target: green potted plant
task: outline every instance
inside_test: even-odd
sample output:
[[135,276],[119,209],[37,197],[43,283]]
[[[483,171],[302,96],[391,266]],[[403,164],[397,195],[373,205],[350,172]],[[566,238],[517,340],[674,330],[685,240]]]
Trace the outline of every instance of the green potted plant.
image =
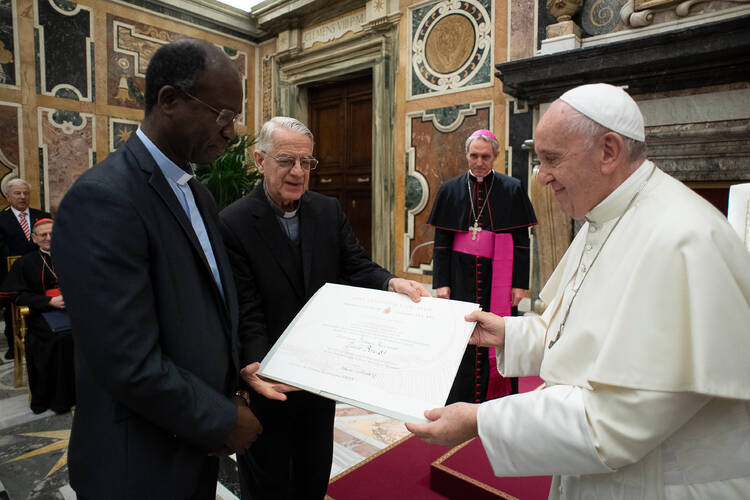
[[225,152],[218,158],[211,163],[195,164],[195,172],[198,180],[206,186],[213,195],[220,210],[243,196],[254,188],[261,181],[262,176],[258,171],[249,149],[255,142],[255,138],[246,134],[237,134],[234,139],[230,141]]

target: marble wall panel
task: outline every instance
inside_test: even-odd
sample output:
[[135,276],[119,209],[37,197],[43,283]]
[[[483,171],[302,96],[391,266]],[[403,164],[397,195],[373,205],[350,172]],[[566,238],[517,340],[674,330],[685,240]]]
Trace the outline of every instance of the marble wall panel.
[[[155,26],[108,14],[107,19],[107,51],[108,55],[107,80],[107,104],[139,109],[144,108],[145,72],[153,54],[163,45],[187,37],[181,33],[171,31]],[[243,80],[243,112],[237,123],[242,126],[246,123],[247,105],[248,53],[232,48],[218,45],[234,63]]]
[[[19,104],[0,101],[0,140],[0,181],[3,188],[6,182],[13,178],[21,176],[22,150],[21,106]],[[0,207],[7,205],[4,198],[0,198]]]
[[[464,148],[465,140],[476,129],[491,128],[492,118],[492,103],[482,102],[447,107],[408,114],[406,128],[407,138],[405,204],[404,272],[431,274],[434,232],[434,228],[426,224],[439,187],[444,182],[464,173],[467,167]],[[495,168],[502,170],[502,165],[495,164]]]
[[534,16],[529,14],[534,11],[535,5],[535,0],[510,0],[510,33],[508,34],[510,46],[509,49],[509,61],[533,57],[535,50]]
[[17,88],[19,84],[19,67],[18,34],[16,4],[16,0],[0,0],[0,87],[4,87]]
[[127,142],[136,131],[139,125],[139,121],[111,117],[109,120],[109,151],[112,152],[116,151],[123,143]]
[[38,112],[39,134],[40,186],[43,190],[40,194],[42,201],[42,208],[54,213],[64,195],[76,179],[96,162],[95,145],[95,116],[91,114],[39,107]]
[[407,99],[435,96],[475,88],[493,86],[492,78],[494,9],[492,0],[465,0],[460,2],[442,1],[421,4],[409,9],[408,23],[409,29],[409,70],[407,78]]
[[94,65],[93,61],[94,45],[92,9],[69,0],[34,0],[35,28],[35,40],[37,52],[37,93],[83,101],[93,101]]

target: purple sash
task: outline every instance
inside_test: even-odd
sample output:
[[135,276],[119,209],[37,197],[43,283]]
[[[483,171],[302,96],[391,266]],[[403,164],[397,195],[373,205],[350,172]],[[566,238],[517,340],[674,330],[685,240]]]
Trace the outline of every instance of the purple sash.
[[[492,276],[490,306],[490,312],[502,316],[509,316],[511,312],[511,296],[513,261],[513,243],[512,236],[507,233],[495,233],[486,230],[476,233],[476,240],[472,240],[472,232],[455,232],[452,250],[476,256],[492,259]],[[490,378],[487,391],[487,399],[492,399],[506,395],[510,393],[510,381],[501,376],[494,367],[496,366],[496,351],[492,347],[489,351],[490,369]]]

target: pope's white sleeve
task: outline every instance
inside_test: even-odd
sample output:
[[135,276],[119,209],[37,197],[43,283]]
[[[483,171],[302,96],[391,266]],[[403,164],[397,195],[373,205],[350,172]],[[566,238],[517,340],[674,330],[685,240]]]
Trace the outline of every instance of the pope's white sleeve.
[[525,316],[523,317],[504,317],[505,323],[505,347],[496,351],[498,372],[507,377],[518,376],[538,376],[544,352],[544,338],[547,326],[541,316]]
[[568,385],[557,385],[548,388],[489,401],[480,405],[477,416],[479,435],[495,474],[499,476],[564,474],[578,475],[609,472],[638,461],[691,418],[709,401],[711,397],[692,393],[678,393],[638,390],[598,385],[594,391]]
[[584,405],[595,448],[606,464],[615,469],[637,462],[693,417],[712,397],[686,392],[668,392],[641,390],[597,385],[594,391],[582,390]]
[[548,475],[555,474],[586,474],[612,472],[597,454],[586,418],[581,387],[558,385],[544,389],[505,397],[482,403],[478,409],[477,420],[479,435],[495,474],[499,476]]

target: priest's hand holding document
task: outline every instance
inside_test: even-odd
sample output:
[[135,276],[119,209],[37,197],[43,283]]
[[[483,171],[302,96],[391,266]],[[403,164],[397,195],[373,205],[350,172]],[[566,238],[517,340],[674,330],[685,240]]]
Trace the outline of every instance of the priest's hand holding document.
[[[252,385],[261,377],[279,382],[274,390],[281,395],[292,386],[408,422],[427,422],[424,411],[444,404],[474,324],[465,322],[464,315],[479,308],[476,304],[428,297],[415,302],[407,295],[327,283],[310,299],[264,359],[258,372],[249,367],[243,370],[243,378]],[[399,292],[400,281],[392,289]]]
[[[430,409],[424,414],[429,423],[424,424],[406,423],[407,429],[427,443],[452,447],[478,436],[477,419],[478,404],[462,403],[455,403],[446,407]],[[504,347],[505,339],[505,323],[503,318],[494,314],[476,310],[466,315],[465,320],[475,326],[468,343],[480,346]]]

